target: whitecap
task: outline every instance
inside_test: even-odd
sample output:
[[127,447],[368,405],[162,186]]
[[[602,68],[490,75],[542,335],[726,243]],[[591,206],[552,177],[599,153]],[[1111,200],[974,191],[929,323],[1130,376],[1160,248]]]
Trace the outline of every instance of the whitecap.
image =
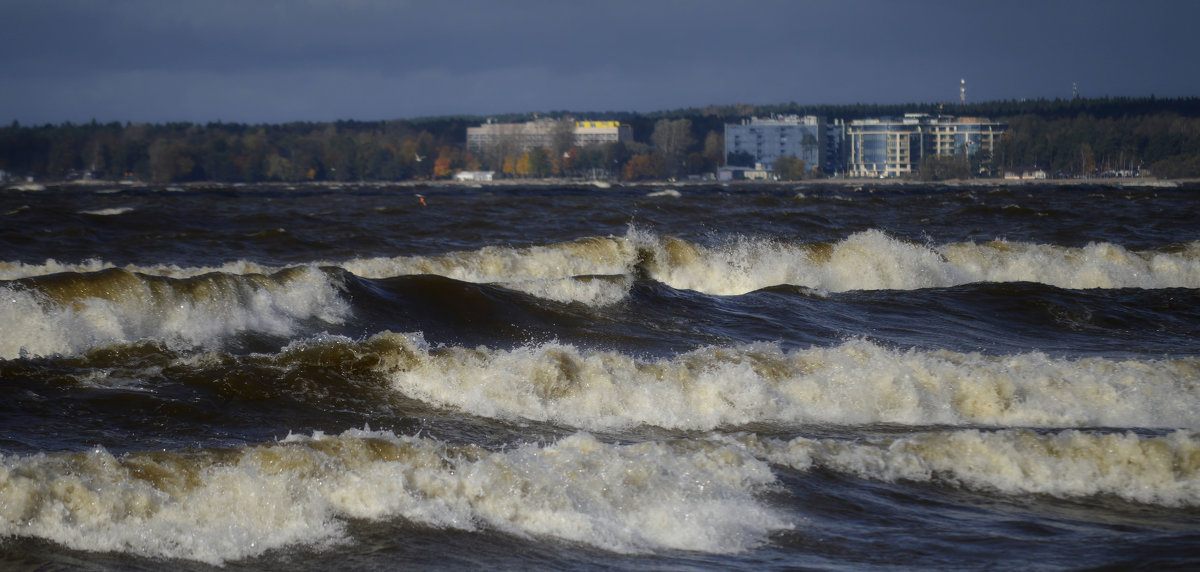
[[112,208],[107,208],[101,209],[80,211],[79,214],[83,214],[97,216],[112,216],[124,214],[135,211],[132,207],[114,207]]

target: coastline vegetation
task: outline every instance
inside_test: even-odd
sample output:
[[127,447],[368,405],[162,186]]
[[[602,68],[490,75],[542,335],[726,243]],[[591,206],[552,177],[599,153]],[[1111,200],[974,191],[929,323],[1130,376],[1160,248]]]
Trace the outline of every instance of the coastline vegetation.
[[[1038,167],[1053,177],[1090,177],[1135,172],[1162,178],[1200,178],[1200,98],[1093,98],[983,102],[971,104],[823,105],[733,105],[673,110],[644,114],[620,112],[583,113],[556,111],[541,116],[620,121],[632,125],[635,141],[553,151],[540,149],[505,157],[476,157],[464,149],[466,128],[486,121],[486,117],[462,116],[383,121],[296,122],[283,124],[191,123],[99,123],[23,126],[16,122],[0,128],[0,170],[10,177],[61,180],[89,177],[108,180],[129,179],[159,183],[198,181],[236,182],[391,181],[447,179],[458,171],[487,169],[510,178],[604,178],[636,181],[688,177],[712,172],[724,162],[724,125],[751,117],[788,114],[815,115],[844,120],[918,113],[987,117],[1008,123],[1008,131],[991,156],[974,157],[970,163],[940,159],[924,162],[919,177],[927,181],[986,175],[999,178],[1009,169]],[[811,177],[802,163],[782,165],[788,179]],[[529,120],[532,113],[491,117],[502,122]]]

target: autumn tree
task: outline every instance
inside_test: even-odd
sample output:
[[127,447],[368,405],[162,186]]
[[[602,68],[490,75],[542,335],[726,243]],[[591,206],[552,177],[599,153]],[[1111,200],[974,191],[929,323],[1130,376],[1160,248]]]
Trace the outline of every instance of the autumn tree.
[[558,165],[557,174],[564,176],[577,175],[580,171],[581,158],[583,150],[578,147],[572,147],[564,153],[562,157],[558,159]]
[[623,171],[623,178],[632,181],[659,179],[663,178],[667,168],[663,155],[657,152],[635,155],[626,164]]
[[[619,176],[623,167],[636,152],[630,149],[636,142],[624,142],[618,141],[605,144],[601,146],[601,161],[604,171],[614,176]],[[638,152],[647,153],[649,149],[643,144]]]
[[402,154],[411,153],[411,166],[413,170],[413,177],[418,179],[425,180],[432,177],[437,154],[437,144],[432,134],[423,130],[417,136],[414,140],[406,141],[401,150],[402,155],[401,160],[410,160]]
[[518,126],[512,125],[499,125],[495,127],[498,133],[494,139],[481,150],[481,162],[490,169],[498,171],[504,171],[504,165],[508,162],[509,158],[519,156],[521,152],[521,137]]
[[555,121],[551,129],[549,151],[554,158],[560,158],[572,148],[575,146],[575,118],[565,117]]
[[674,176],[679,172],[682,165],[682,159],[695,142],[691,134],[692,122],[687,119],[670,120],[663,119],[656,122],[651,138],[654,147],[664,162],[664,168],[666,176]]
[[714,130],[710,130],[706,136],[704,144],[703,157],[713,165],[720,165],[724,158],[725,144],[724,135]]
[[1096,163],[1095,154],[1090,144],[1085,142],[1080,145],[1080,173],[1085,176],[1089,175],[1096,170]]
[[461,163],[459,166],[461,170],[470,171],[477,171],[481,169],[482,165],[478,158],[474,154],[469,151],[462,151],[461,156]]
[[439,149],[438,155],[434,163],[433,172],[433,178],[438,179],[442,179],[449,178],[453,173],[461,168],[461,157],[458,149],[450,146],[444,146]]
[[773,164],[773,172],[778,179],[786,181],[797,181],[805,178],[807,169],[806,162],[802,159],[792,156],[784,156],[776,159]]
[[171,182],[189,178],[196,164],[181,142],[173,141],[160,137],[149,146],[149,162],[152,181],[162,183]]
[[515,170],[517,175],[522,177],[541,178],[547,177],[551,174],[552,166],[548,150],[544,148],[539,147],[530,150],[522,154],[517,160]]

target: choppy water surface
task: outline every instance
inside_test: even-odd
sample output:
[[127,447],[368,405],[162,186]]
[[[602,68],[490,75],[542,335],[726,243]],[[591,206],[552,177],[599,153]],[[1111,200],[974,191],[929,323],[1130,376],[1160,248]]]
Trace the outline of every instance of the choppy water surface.
[[0,564],[8,567],[298,569],[423,567],[697,569],[1067,569],[1097,567],[1190,568],[1200,566],[1200,237],[1198,188],[830,186],[721,187],[384,187],[69,188],[0,194]]

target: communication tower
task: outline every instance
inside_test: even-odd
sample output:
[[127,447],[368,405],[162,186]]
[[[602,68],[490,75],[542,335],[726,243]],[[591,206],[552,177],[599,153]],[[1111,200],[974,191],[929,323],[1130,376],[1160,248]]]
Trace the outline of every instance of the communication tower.
[[960,105],[965,106],[966,96],[966,87],[965,78],[961,79],[960,86]]

